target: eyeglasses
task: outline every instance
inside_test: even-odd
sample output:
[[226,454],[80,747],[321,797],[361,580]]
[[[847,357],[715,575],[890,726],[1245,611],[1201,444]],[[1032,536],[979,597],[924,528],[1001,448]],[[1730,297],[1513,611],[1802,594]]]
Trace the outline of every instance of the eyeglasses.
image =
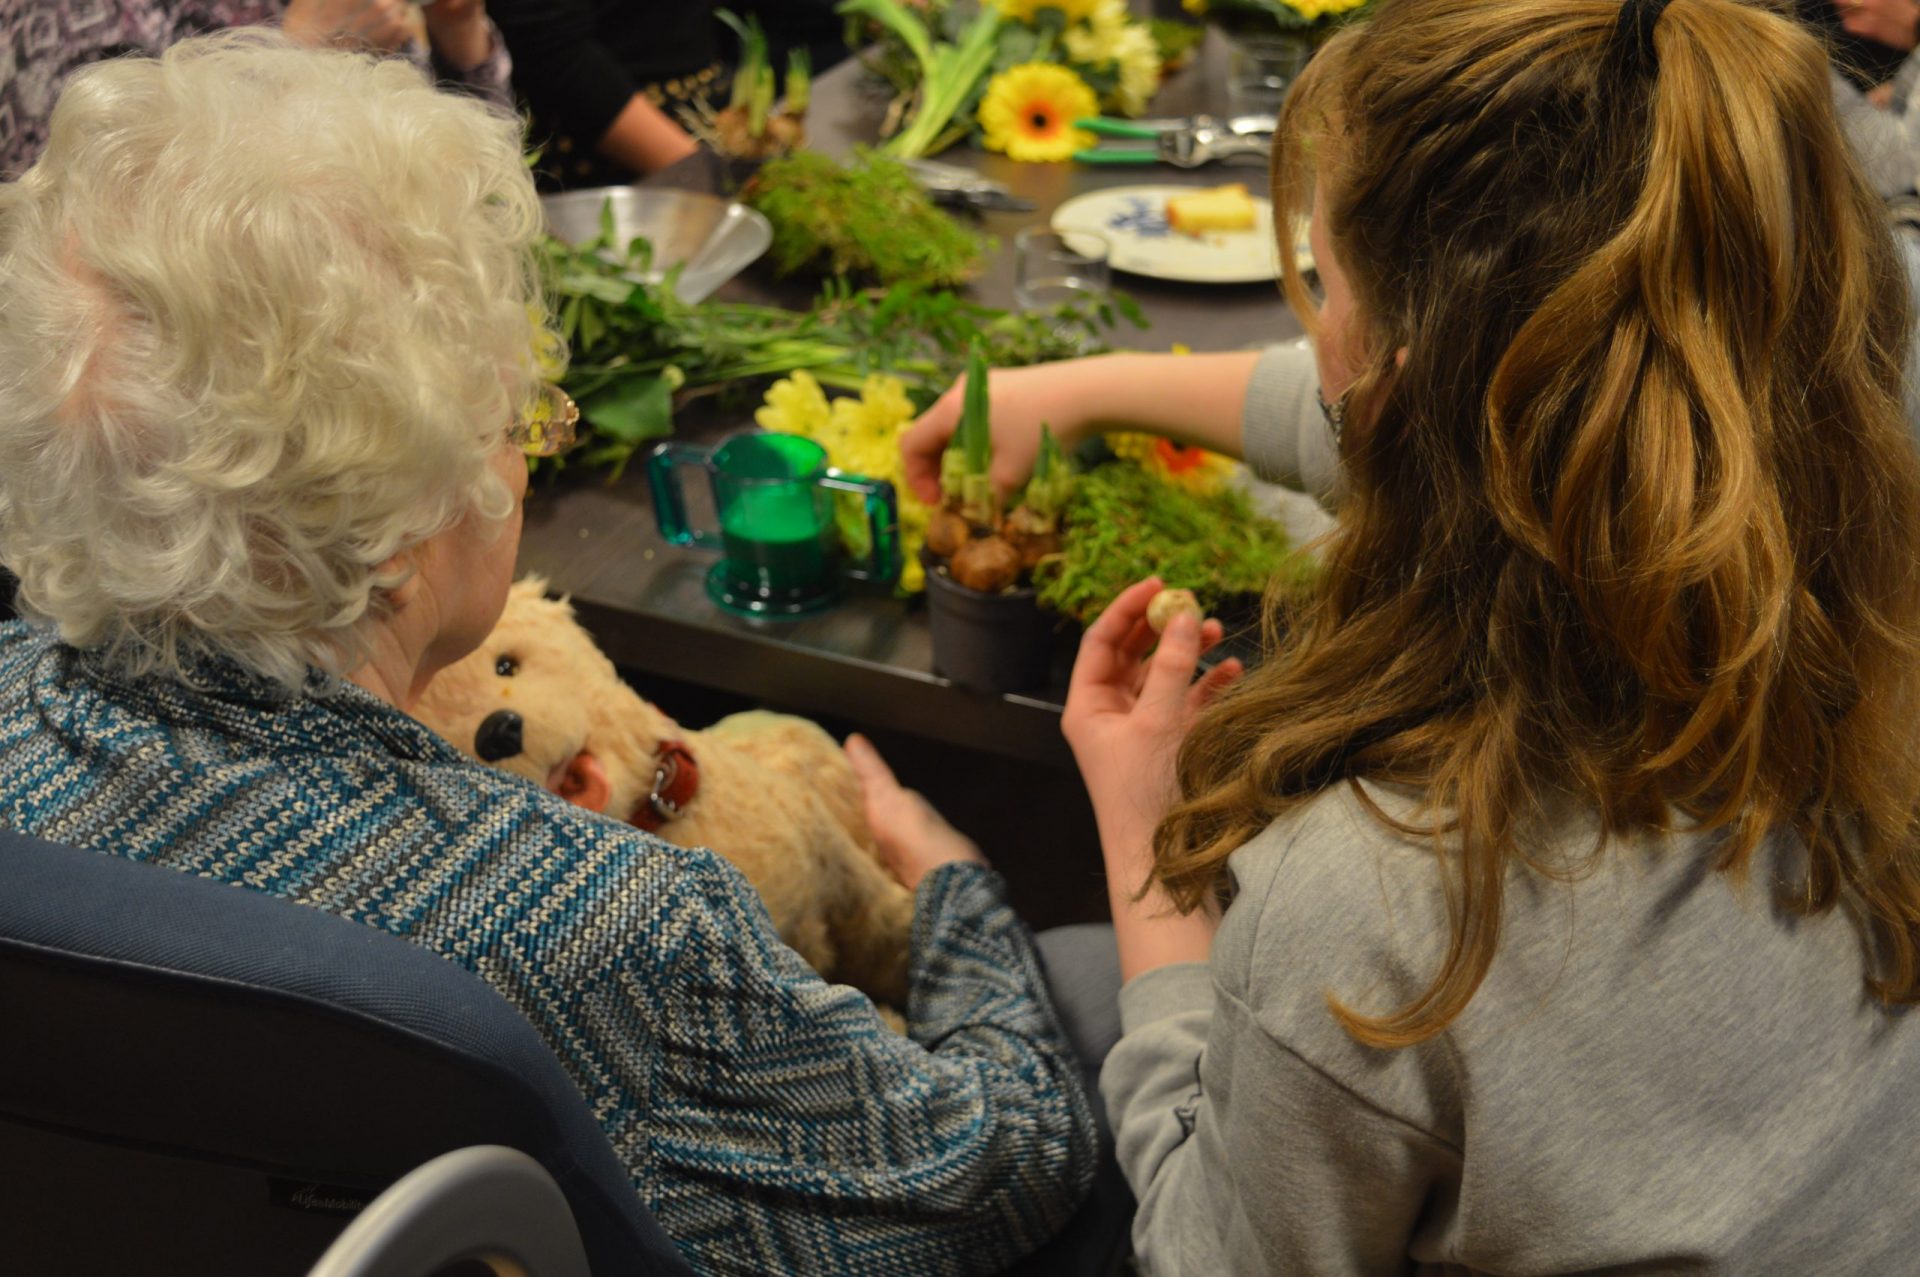
[[1332,438],[1336,445],[1340,442],[1346,422],[1348,403],[1352,389],[1340,395],[1333,403],[1329,403],[1316,387],[1316,399]]
[[552,457],[570,448],[576,442],[576,429],[580,416],[578,406],[566,392],[553,383],[541,383],[532,400],[507,430],[507,439],[530,457]]

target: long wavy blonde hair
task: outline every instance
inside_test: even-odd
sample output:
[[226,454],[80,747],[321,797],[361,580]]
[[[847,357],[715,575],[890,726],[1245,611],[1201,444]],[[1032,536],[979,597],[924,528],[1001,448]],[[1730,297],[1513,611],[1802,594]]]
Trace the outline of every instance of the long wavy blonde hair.
[[[1226,857],[1272,821],[1330,786],[1367,780],[1413,786],[1425,796],[1416,824],[1440,855],[1453,930],[1433,984],[1405,1007],[1363,1016],[1329,995],[1334,1014],[1360,1041],[1390,1048],[1430,1039],[1465,1009],[1495,958],[1505,885],[1517,864],[1556,873],[1531,846],[1571,804],[1597,812],[1603,837],[1681,827],[1722,831],[1717,869],[1740,873],[1770,830],[1789,826],[1806,843],[1811,871],[1793,905],[1810,914],[1845,905],[1868,934],[1871,990],[1887,1002],[1920,1001],[1920,478],[1900,403],[1910,307],[1896,245],[1835,121],[1822,46],[1788,19],[1741,0],[1674,0],[1653,28],[1650,61],[1613,0],[1393,0],[1372,23],[1330,42],[1289,96],[1275,170],[1276,207],[1320,210],[1361,312],[1362,371],[1341,452],[1347,487],[1319,593],[1287,617],[1268,605],[1268,660],[1201,720],[1178,759],[1182,798],[1156,834],[1157,879],[1185,910],[1226,892]],[[1293,270],[1288,295],[1312,328],[1312,302]]]

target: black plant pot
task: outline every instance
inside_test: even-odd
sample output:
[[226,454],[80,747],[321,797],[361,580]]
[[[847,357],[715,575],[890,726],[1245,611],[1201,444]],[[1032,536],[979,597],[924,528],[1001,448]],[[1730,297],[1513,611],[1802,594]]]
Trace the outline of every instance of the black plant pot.
[[935,673],[962,687],[990,694],[1031,691],[1047,685],[1055,648],[1055,618],[1039,608],[1032,587],[993,594],[971,589],[953,581],[941,560],[923,551]]

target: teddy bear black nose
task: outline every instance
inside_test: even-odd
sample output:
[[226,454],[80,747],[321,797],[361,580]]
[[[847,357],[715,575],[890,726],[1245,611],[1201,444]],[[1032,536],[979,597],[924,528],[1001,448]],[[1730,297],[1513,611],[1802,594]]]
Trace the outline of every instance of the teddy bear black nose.
[[519,754],[523,747],[522,729],[524,720],[512,710],[499,710],[489,715],[481,722],[475,736],[475,751],[482,761],[495,762]]

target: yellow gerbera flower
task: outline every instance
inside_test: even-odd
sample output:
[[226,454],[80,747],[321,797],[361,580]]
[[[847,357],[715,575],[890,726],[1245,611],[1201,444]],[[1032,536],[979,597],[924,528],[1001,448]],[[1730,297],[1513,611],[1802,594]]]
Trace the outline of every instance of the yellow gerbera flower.
[[1097,7],[1098,0],[995,0],[995,4],[1006,18],[1029,23],[1033,22],[1040,9],[1051,8],[1061,11],[1068,22],[1074,22],[1086,17]]
[[1076,150],[1095,144],[1096,138],[1072,127],[1076,120],[1098,115],[1097,99],[1087,84],[1066,67],[1044,63],[1029,63],[1015,66],[992,79],[977,114],[989,150],[999,151],[1020,162],[1053,162],[1069,160]]

